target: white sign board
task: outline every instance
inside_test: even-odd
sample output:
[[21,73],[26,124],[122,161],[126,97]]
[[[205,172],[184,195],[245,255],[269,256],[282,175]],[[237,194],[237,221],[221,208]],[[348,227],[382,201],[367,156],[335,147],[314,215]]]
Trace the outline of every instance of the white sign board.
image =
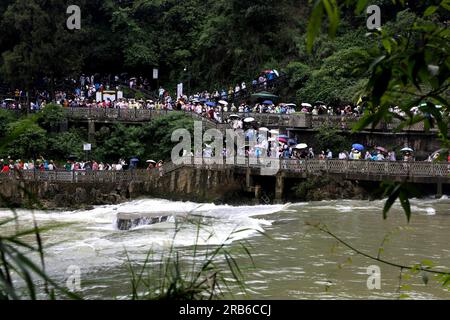
[[159,70],[155,68],[154,70],[153,68],[153,79],[156,80],[159,78]]
[[90,144],[84,144],[83,148],[85,152],[86,151],[91,151],[92,149],[92,145]]
[[116,93],[114,92],[104,92],[103,95],[102,100],[108,101],[107,100],[109,99],[111,101],[115,101],[116,99]]
[[177,98],[179,98],[183,96],[183,83],[181,83],[177,85]]

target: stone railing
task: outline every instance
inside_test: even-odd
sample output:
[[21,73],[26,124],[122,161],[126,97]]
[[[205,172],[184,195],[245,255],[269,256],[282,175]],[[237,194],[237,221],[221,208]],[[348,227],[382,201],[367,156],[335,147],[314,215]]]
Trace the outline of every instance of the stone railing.
[[437,177],[450,178],[450,163],[444,162],[410,162],[396,161],[398,162],[384,161],[348,160],[286,160],[266,159],[266,165],[256,159],[250,161],[247,157],[233,159],[233,164],[228,164],[225,158],[221,163],[213,158],[184,158],[185,167],[186,166],[209,170],[221,170],[235,168],[259,168],[271,166],[275,169],[279,169],[278,172],[303,173],[316,175],[320,174],[329,173],[346,175],[350,174],[364,176],[414,177],[418,177],[423,178],[430,177]]
[[[330,173],[363,177],[368,176],[438,178],[450,178],[450,163],[414,162],[397,162],[354,160],[281,160],[271,159],[273,168],[281,172],[317,175]],[[216,163],[213,158],[186,158],[183,164],[176,165],[170,162],[165,164],[162,168],[149,170],[109,171],[27,171],[0,173],[0,181],[9,180],[40,181],[75,183],[116,183],[133,181],[140,182],[146,181],[157,176],[162,176],[184,167],[193,167],[206,170],[221,170],[237,168],[260,168],[264,167],[255,158],[251,163],[247,158],[242,158],[235,162],[237,164]]]
[[[342,130],[351,130],[356,123],[360,120],[360,117],[350,116],[313,115],[304,113],[286,114],[260,113],[244,113],[222,112],[220,113],[223,123],[219,124],[200,114],[193,112],[166,110],[128,109],[88,108],[65,108],[66,115],[69,119],[76,120],[111,121],[136,122],[148,122],[158,117],[165,116],[172,113],[183,113],[192,117],[197,120],[202,120],[207,128],[216,128],[225,129],[229,127],[226,123],[231,114],[236,114],[243,118],[252,117],[262,126],[272,128],[286,128],[315,129],[319,128],[325,124],[331,125]],[[380,122],[374,129],[378,131],[389,132],[393,131],[400,123],[398,119],[391,122]],[[403,131],[423,132],[425,130],[424,123],[420,122],[411,126],[404,127]],[[371,130],[372,126],[367,126],[365,130]]]

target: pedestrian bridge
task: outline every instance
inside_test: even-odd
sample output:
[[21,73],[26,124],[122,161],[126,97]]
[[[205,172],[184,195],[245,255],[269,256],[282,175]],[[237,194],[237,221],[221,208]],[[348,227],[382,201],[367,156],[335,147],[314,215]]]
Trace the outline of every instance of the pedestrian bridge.
[[163,176],[184,168],[191,168],[199,170],[219,171],[234,170],[238,173],[244,173],[249,172],[253,175],[264,175],[261,169],[270,167],[274,171],[274,175],[280,175],[284,177],[303,178],[331,174],[340,176],[344,179],[375,181],[389,180],[394,181],[406,181],[421,183],[441,183],[450,184],[450,164],[446,162],[439,163],[427,162],[400,162],[353,160],[283,160],[271,159],[271,164],[265,165],[258,163],[257,159],[240,158],[234,159],[236,164],[218,163],[211,158],[188,158],[184,164],[176,165],[172,163],[165,164],[161,169],[143,170],[139,169],[124,171],[14,171],[6,173],[0,173],[0,180],[51,181],[68,183],[89,182],[112,182],[135,181],[144,182],[154,176]]
[[[197,120],[202,120],[207,128],[212,128],[225,129],[231,127],[225,123],[231,114],[237,114],[243,118],[250,117],[254,118],[261,126],[272,128],[311,129],[315,130],[326,124],[334,126],[343,130],[351,130],[356,123],[360,120],[360,117],[346,115],[346,116],[313,115],[304,113],[286,114],[256,113],[243,113],[221,112],[219,114],[224,123],[218,123],[210,119],[205,115],[198,114],[194,112],[167,110],[129,109],[89,108],[66,108],[64,110],[67,118],[72,121],[78,121],[107,123],[112,122],[137,123],[143,123],[151,121],[157,118],[171,114],[181,113],[192,117]],[[399,126],[400,121],[395,119],[390,122],[381,122],[375,128],[367,127],[366,130],[374,130],[384,132],[391,132]],[[402,131],[421,132],[425,131],[424,123],[420,122],[402,129]]]

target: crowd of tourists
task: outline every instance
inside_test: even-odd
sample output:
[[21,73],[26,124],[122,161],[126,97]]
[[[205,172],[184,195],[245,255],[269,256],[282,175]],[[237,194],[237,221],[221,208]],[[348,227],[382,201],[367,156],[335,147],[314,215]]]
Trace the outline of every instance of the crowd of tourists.
[[[121,159],[116,163],[99,162],[94,160],[86,161],[67,160],[65,163],[58,163],[52,160],[47,160],[42,157],[35,160],[22,160],[20,159],[14,160],[9,157],[6,159],[0,159],[0,173],[6,173],[16,171],[41,171],[39,172],[65,171],[69,172],[74,171],[123,171],[136,169],[138,166],[137,162],[131,161],[128,163],[123,159]],[[158,162],[152,161],[148,161],[147,170],[162,168],[164,163],[162,160]]]

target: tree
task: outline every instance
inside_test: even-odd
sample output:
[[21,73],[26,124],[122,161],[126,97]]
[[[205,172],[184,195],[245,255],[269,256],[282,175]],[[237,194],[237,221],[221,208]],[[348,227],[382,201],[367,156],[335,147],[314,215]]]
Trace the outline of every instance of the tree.
[[[12,138],[11,142],[6,146],[7,154],[14,159],[37,159],[46,152],[48,140],[47,136],[47,132],[36,124],[30,123],[28,119],[20,120],[10,125],[9,133]],[[17,136],[16,132],[21,132]]]

